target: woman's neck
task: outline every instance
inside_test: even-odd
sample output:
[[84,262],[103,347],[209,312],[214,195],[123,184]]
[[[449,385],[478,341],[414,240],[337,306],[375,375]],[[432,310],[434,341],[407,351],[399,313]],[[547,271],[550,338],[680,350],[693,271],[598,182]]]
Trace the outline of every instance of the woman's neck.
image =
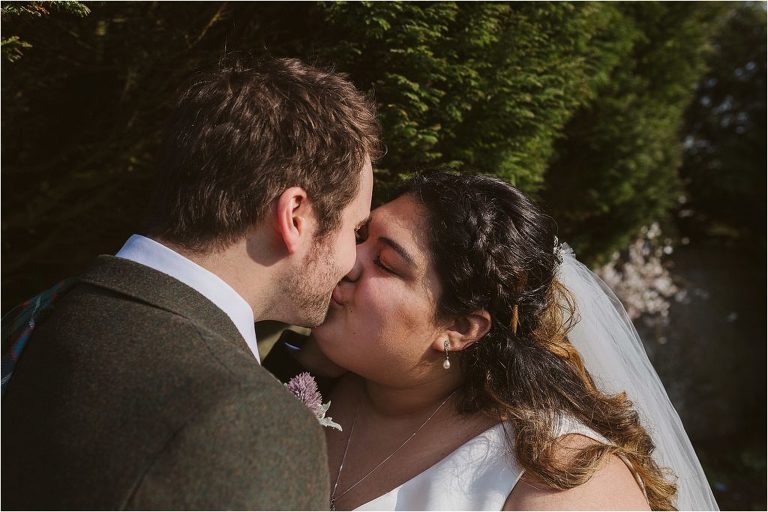
[[405,418],[412,415],[422,415],[425,411],[433,409],[451,395],[461,384],[460,377],[447,376],[428,381],[409,387],[394,387],[380,384],[372,381],[364,380],[362,388],[363,398],[366,402],[366,406],[376,415],[386,417],[401,417]]

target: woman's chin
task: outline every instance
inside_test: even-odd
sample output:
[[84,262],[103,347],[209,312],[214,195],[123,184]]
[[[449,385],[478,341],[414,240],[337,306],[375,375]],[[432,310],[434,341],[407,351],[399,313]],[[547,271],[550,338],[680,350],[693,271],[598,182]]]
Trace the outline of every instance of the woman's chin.
[[343,362],[350,352],[349,339],[339,323],[330,317],[322,324],[312,329],[311,336],[320,351],[330,360],[335,364],[344,367]]
[[318,344],[322,344],[325,339],[329,336],[332,329],[333,320],[331,317],[330,312],[325,320],[319,325],[312,328],[311,331],[312,338],[315,339]]
[[338,333],[334,332],[333,322],[328,319],[321,324],[312,328],[310,336],[323,354],[330,358],[326,352],[332,352],[332,350],[328,350],[332,344],[334,344],[338,338]]

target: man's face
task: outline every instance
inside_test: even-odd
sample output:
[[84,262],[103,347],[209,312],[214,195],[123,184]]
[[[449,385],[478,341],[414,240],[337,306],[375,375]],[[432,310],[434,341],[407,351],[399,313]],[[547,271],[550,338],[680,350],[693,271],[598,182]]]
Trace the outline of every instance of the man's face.
[[356,257],[356,233],[358,228],[365,224],[370,214],[373,184],[373,173],[370,159],[366,157],[366,162],[361,173],[360,185],[356,196],[343,211],[339,228],[323,239],[318,241],[305,258],[301,272],[292,274],[285,290],[290,296],[291,301],[296,307],[299,319],[298,323],[307,327],[313,327],[322,323],[328,311],[331,295],[336,285],[353,267]]

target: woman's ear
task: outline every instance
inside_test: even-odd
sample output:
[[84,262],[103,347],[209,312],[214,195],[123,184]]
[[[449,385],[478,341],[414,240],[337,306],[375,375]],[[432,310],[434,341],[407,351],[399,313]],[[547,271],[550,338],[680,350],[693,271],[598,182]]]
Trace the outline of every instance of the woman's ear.
[[445,350],[444,342],[447,339],[449,343],[448,351],[460,351],[465,349],[486,335],[491,327],[491,316],[486,310],[480,310],[471,314],[458,317],[452,320],[439,338],[432,347],[441,352]]
[[308,200],[307,192],[302,187],[292,187],[285,190],[275,201],[274,218],[274,229],[283,242],[288,254],[296,253],[306,238],[314,236],[310,231],[310,220],[314,214]]

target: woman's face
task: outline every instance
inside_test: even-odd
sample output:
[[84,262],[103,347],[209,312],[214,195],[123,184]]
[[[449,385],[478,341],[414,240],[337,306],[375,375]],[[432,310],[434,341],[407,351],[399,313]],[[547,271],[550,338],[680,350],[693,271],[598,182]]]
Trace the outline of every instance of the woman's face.
[[436,301],[440,293],[440,286],[430,260],[426,239],[427,223],[426,211],[407,194],[372,211],[369,224],[361,230],[354,267],[334,290],[327,318],[323,324],[313,330],[312,334],[322,351],[336,364],[375,382],[397,386],[409,386],[440,365],[442,354],[435,347],[441,347],[445,329],[435,322]]

